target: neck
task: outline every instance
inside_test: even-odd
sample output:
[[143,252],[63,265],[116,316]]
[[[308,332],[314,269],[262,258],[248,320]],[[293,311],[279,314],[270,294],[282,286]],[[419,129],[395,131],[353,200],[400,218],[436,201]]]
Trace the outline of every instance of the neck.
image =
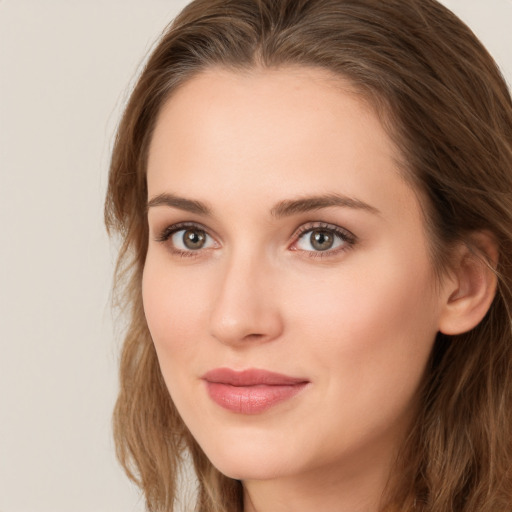
[[354,459],[341,467],[339,463],[317,469],[304,474],[281,478],[265,480],[254,480],[244,481],[244,512],[309,512],[313,511],[332,512],[379,512],[381,508],[381,498],[388,482],[392,464],[395,458],[394,453],[378,453],[374,451],[365,456],[360,453]]

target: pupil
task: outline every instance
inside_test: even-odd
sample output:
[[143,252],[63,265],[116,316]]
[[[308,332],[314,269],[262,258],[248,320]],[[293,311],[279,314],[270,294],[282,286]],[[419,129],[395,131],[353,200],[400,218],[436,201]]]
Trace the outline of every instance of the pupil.
[[197,249],[201,248],[204,244],[205,240],[205,236],[204,232],[196,230],[188,230],[184,233],[183,240],[184,244],[187,248],[192,249]]
[[333,237],[329,232],[323,231],[313,231],[311,235],[311,243],[314,248],[320,251],[324,251],[330,249],[334,242]]

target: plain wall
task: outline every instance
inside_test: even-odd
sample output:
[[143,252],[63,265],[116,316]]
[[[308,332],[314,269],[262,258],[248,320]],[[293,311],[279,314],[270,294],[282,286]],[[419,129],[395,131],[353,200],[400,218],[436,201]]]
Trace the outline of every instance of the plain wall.
[[[120,112],[143,58],[163,28],[187,1],[183,0],[0,0],[0,451],[0,512],[142,512],[144,503],[116,463],[110,429],[110,418],[117,387],[116,367],[120,340],[116,339],[109,302],[114,251],[105,234],[102,219],[109,153]],[[512,0],[445,0],[474,30],[495,57],[511,84],[512,80]]]

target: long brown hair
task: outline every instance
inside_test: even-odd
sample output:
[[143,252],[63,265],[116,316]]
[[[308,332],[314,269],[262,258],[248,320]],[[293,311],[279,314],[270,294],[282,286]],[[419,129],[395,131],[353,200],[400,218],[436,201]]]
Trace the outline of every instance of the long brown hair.
[[421,196],[435,265],[441,271],[448,262],[448,250],[456,241],[470,243],[471,233],[484,230],[492,234],[499,248],[498,291],[487,316],[473,331],[457,336],[438,335],[419,399],[419,411],[396,465],[396,477],[390,481],[385,498],[396,510],[430,512],[503,512],[512,510],[512,156],[512,105],[510,94],[496,64],[471,31],[455,15],[434,0],[194,0],[168,28],[148,60],[129,101],[119,127],[112,157],[105,213],[108,231],[119,234],[122,242],[116,275],[119,302],[126,308],[129,319],[121,358],[120,391],[114,414],[114,431],[118,457],[129,475],[143,489],[149,511],[173,511],[176,494],[176,483],[186,456],[191,455],[198,481],[197,509],[203,512],[240,512],[243,508],[241,483],[221,475],[206,458],[180,418],[167,392],[144,316],[141,295],[141,280],[147,246],[148,232],[145,207],[147,199],[145,171],[148,147],[159,110],[175,89],[206,68],[215,65],[234,70],[292,65],[321,67],[350,80],[373,105],[401,151],[406,175]]

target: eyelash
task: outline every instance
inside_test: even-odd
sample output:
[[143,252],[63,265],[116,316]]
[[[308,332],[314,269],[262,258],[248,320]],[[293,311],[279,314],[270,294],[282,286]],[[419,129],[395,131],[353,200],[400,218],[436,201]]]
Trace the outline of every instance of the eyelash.
[[[290,246],[290,250],[304,253],[311,258],[324,258],[334,256],[351,249],[357,243],[357,237],[349,231],[336,225],[319,222],[309,222],[297,229],[292,236],[294,240]],[[341,247],[333,249],[328,249],[324,251],[310,251],[298,249],[293,249],[292,246],[302,239],[305,235],[316,230],[322,230],[332,234],[336,238],[344,242]],[[168,226],[155,238],[156,242],[163,243],[167,243],[174,234],[180,231],[192,229],[205,232],[208,237],[213,238],[208,234],[208,230],[202,224],[185,222]],[[202,250],[181,250],[171,245],[170,249],[173,254],[182,257],[199,257]]]
[[[180,231],[184,231],[193,229],[204,232],[210,237],[212,235],[208,235],[208,231],[205,227],[200,224],[196,223],[189,223],[185,222],[168,226],[157,236],[156,241],[160,243],[164,243],[168,242],[171,237],[176,233]],[[178,256],[191,258],[198,257],[200,254],[201,250],[197,250],[195,251],[191,250],[187,251],[175,248],[171,245],[170,249],[172,253]]]
[[309,251],[297,249],[292,250],[304,252],[309,258],[325,258],[335,256],[352,248],[353,248],[357,241],[357,237],[349,231],[336,225],[319,222],[312,222],[302,225],[293,235],[294,240],[293,244],[295,244],[309,233],[310,233],[316,230],[325,231],[332,234],[343,242],[342,246],[338,248],[325,250],[326,251]]

